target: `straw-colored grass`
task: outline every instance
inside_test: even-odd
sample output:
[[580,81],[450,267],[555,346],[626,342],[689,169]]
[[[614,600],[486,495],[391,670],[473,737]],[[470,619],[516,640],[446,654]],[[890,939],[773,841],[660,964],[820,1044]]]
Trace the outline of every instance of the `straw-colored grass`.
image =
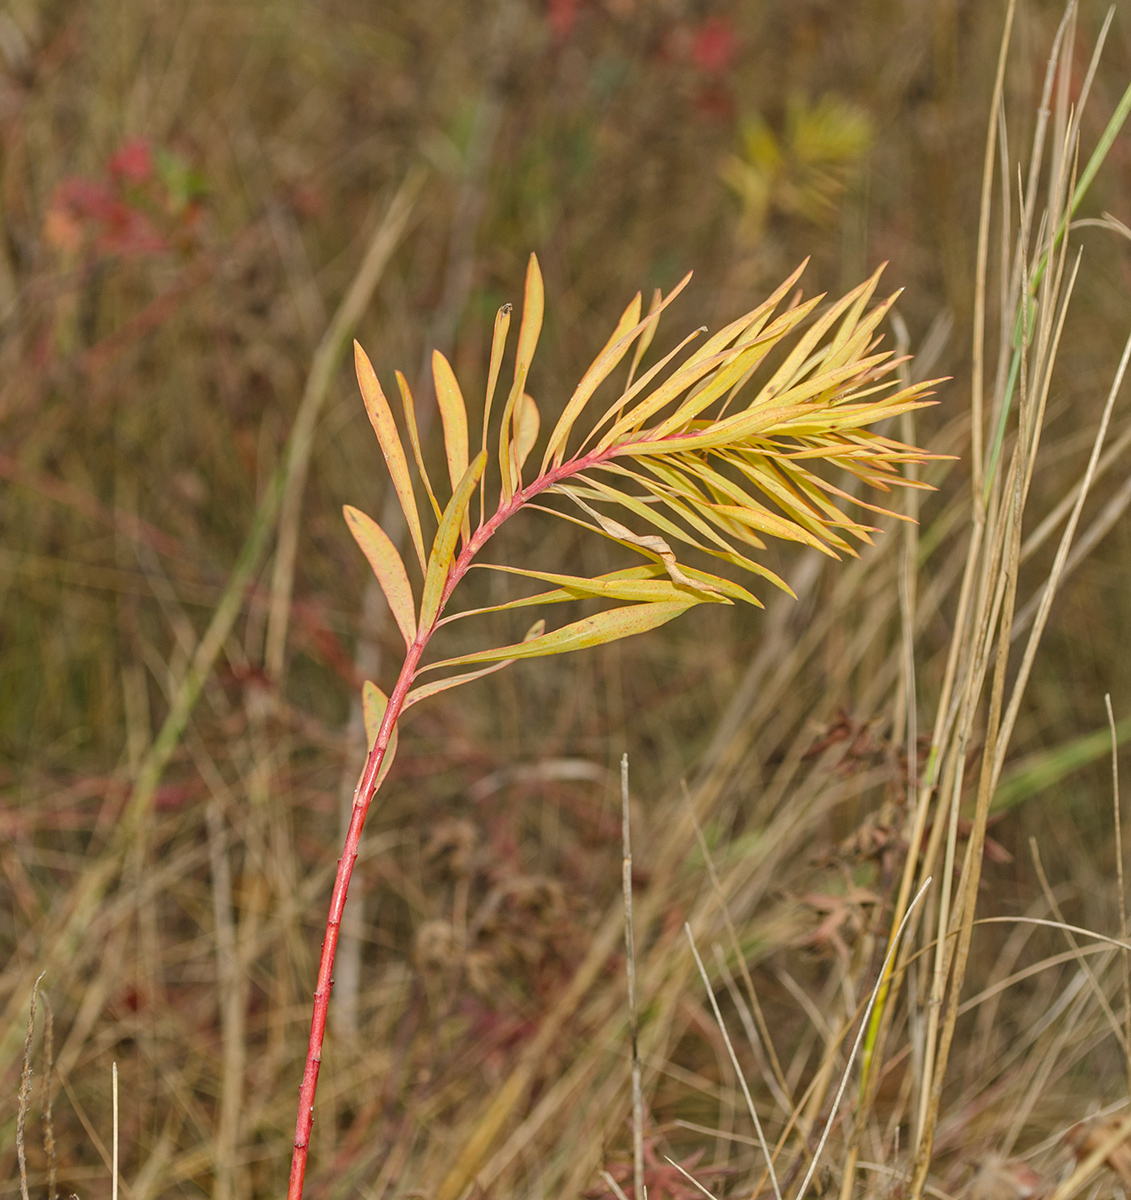
[[[644,1175],[651,1195],[699,1195],[669,1157],[718,1197],[774,1194],[741,1084],[686,939],[688,924],[789,1200],[829,1125],[813,1186],[825,1195],[1108,1196],[1128,1187],[1126,961],[1121,938],[1110,738],[1129,732],[1125,397],[1113,387],[1129,325],[1125,137],[1116,140],[1075,215],[1095,221],[1058,236],[1062,217],[1123,94],[1128,73],[1119,15],[1081,102],[1106,10],[1017,7],[991,118],[1005,6],[855,7],[835,39],[811,6],[597,3],[453,3],[218,6],[21,0],[1,15],[0,221],[0,792],[0,991],[7,1086],[0,1187],[18,1193],[17,1124],[31,1195],[106,1194],[116,1152],[122,1197],[282,1194],[319,942],[346,802],[364,757],[358,675],[390,684],[399,637],[372,593],[339,515],[344,502],[380,515],[387,490],[339,343],[354,329],[382,378],[440,346],[470,393],[485,382],[493,316],[536,248],[552,301],[531,387],[548,426],[636,285],[670,287],[693,266],[686,311],[720,319],[750,307],[808,253],[807,289],[839,294],[888,258],[885,282],[907,285],[888,336],[914,352],[911,380],[951,374],[937,408],[887,432],[956,459],[925,464],[915,527],[879,516],[875,546],[840,566],[811,551],[770,557],[794,590],[760,612],[694,611],[658,633],[545,665],[526,663],[420,707],[363,839],[322,1070],[308,1196],[607,1196],[633,1192],[632,1079],[625,969],[619,757],[628,751]],[[592,576],[624,563],[540,519],[501,533],[500,560]],[[899,915],[930,874],[836,1115],[829,1112]],[[32,985],[43,970],[27,1104],[19,1097]],[[439,430],[422,432],[429,471],[443,474]],[[990,132],[988,219],[978,236],[986,132]],[[366,251],[386,237],[383,268],[365,282]],[[1022,346],[1007,419],[999,424],[1015,349]],[[121,1075],[115,1142],[111,1063]]]

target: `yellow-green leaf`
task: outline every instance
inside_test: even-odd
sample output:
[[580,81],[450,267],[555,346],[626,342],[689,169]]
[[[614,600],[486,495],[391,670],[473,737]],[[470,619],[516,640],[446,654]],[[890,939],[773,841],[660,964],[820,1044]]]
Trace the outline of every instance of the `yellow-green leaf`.
[[444,431],[445,448],[451,486],[454,490],[466,471],[468,463],[468,425],[466,407],[458,382],[446,357],[435,349],[432,356],[432,366],[438,406]]
[[529,394],[523,393],[516,406],[514,417],[514,445],[517,462],[516,488],[521,486],[521,471],[537,439],[540,428],[540,414],[536,403]]
[[509,659],[532,658],[584,649],[655,629],[694,607],[700,599],[628,605],[596,614],[526,642],[460,656],[427,666],[422,670],[429,670]]
[[[681,394],[727,362],[736,352],[730,345],[743,331],[750,318],[749,314],[724,329],[685,361],[663,384],[630,409],[612,425],[600,442],[601,447],[612,444],[631,432],[639,430],[646,420],[657,413]],[[778,321],[799,321],[818,301],[814,300],[782,316]],[[766,330],[757,340],[785,335]]]
[[394,544],[382,528],[363,512],[347,504],[343,511],[351,532],[369,562],[408,647],[416,636],[416,625],[413,596],[404,564]]
[[[629,305],[602,351],[587,371],[571,397],[550,438],[543,460],[542,468],[544,472],[552,460],[557,465],[563,460],[569,436],[576,421],[596,390],[621,361],[634,340],[643,335],[647,336],[649,341],[662,312],[684,289],[692,276],[689,272],[666,298],[661,299],[645,319],[640,321],[641,298],[639,293]],[[619,411],[654,374],[655,368],[639,385],[629,387],[609,412]],[[593,429],[599,429],[611,413],[607,412]]]
[[[419,686],[408,693],[404,705],[405,709],[432,696],[484,677],[499,671],[512,664],[515,659],[506,659],[481,669],[449,677]],[[538,620],[525,635],[524,642],[541,635],[545,624],[544,620]]]
[[511,443],[513,429],[515,408],[524,392],[529,370],[541,331],[544,309],[543,281],[536,256],[531,254],[528,266],[524,297],[524,306],[516,356],[514,381],[503,411],[500,433],[499,462],[502,483],[501,490],[503,504],[508,503],[517,489]]
[[481,451],[471,463],[456,488],[444,512],[434,541],[425,576],[419,623],[426,631],[431,628],[439,612],[444,590],[453,561],[460,530],[474,490],[484,471],[487,459],[486,453]]
[[599,386],[615,368],[627,352],[636,336],[644,330],[646,323],[640,321],[642,295],[638,291],[623,313],[610,337],[575,389],[552,434],[546,453],[548,463],[552,457],[559,461],[572,427],[586,404]]
[[697,571],[695,579],[684,574],[685,584],[672,579],[608,577],[589,578],[489,564],[490,568],[502,572],[556,584],[566,596],[577,598],[587,597],[649,603],[690,599],[688,592],[703,593],[699,598],[707,602],[720,602],[722,589],[716,586],[713,577]]
[[532,253],[529,259],[524,294],[524,305],[516,357],[515,382],[524,382],[528,375],[542,327],[544,311],[544,293],[543,280],[536,255]]
[[631,387],[641,360],[653,341],[658,325],[663,295],[659,287],[654,289],[653,296],[645,322],[645,326],[636,344],[626,384],[626,390]]
[[407,462],[390,407],[367,355],[355,339],[354,345],[356,373],[370,420],[376,434],[406,521],[422,570],[425,566],[424,542]]
[[[388,706],[388,697],[372,682],[366,681],[363,686],[363,713],[366,730],[368,751],[372,752]],[[379,788],[393,763],[398,745],[398,730],[395,724],[391,732],[375,784],[375,790]]]
[[441,509],[437,500],[424,462],[415,412],[414,399],[405,376],[398,370],[396,376],[403,409],[416,464],[438,522],[441,515]]
[[[446,616],[439,622],[438,626],[484,614],[534,606],[572,601],[579,598],[577,591],[559,588],[554,590],[485,607],[468,610]],[[610,573],[585,581],[590,584],[626,580],[640,580],[651,579],[664,573],[660,565],[651,562],[646,565]],[[475,563],[471,565],[483,569],[519,573],[516,569],[499,566],[495,564]]]
[[[502,364],[511,316],[511,304],[506,304],[497,311],[494,327],[487,385],[483,413],[481,449],[486,452],[491,412],[498,379]],[[485,478],[480,490],[480,523],[484,521],[485,513]]]
[[[719,421],[698,423],[700,428],[693,428],[691,432],[656,438],[652,430],[642,430],[638,440],[629,440],[617,447],[616,455],[669,455],[742,443],[752,437],[776,426],[775,435],[783,432],[791,421],[797,421],[800,427],[801,418],[809,416],[824,406],[814,404],[758,409],[752,412],[744,411]],[[829,413],[821,412],[819,426],[812,426],[815,431],[829,428],[825,418],[832,419]]]

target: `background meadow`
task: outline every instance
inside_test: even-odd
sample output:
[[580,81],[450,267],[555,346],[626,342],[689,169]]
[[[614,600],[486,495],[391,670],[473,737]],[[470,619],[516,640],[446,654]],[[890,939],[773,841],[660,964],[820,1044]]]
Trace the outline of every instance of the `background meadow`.
[[[545,0],[203,3],[178,0],[11,0],[0,16],[0,1063],[4,1073],[0,1194],[17,1194],[17,1096],[32,979],[42,979],[25,1143],[31,1195],[109,1195],[112,1061],[120,1072],[121,1195],[237,1198],[282,1194],[325,909],[351,793],[365,755],[359,685],[396,678],[400,640],[340,515],[346,503],[388,520],[387,475],[354,380],[348,338],[357,336],[391,396],[399,367],[418,397],[429,464],[444,458],[431,410],[430,351],[444,351],[469,397],[483,394],[496,308],[519,300],[531,250],[545,274],[547,317],[529,386],[549,426],[631,297],[696,274],[661,326],[656,349],[752,308],[805,258],[804,293],[840,296],[887,261],[879,295],[903,288],[883,344],[915,355],[910,378],[949,377],[904,436],[945,457],[919,469],[936,491],[887,498],[919,527],[877,516],[875,546],[843,564],[789,544],[765,553],[798,599],[760,589],[766,611],[707,605],[652,634],[561,659],[525,663],[414,709],[368,824],[339,961],[307,1191],[322,1197],[614,1196],[602,1170],[632,1195],[620,869],[620,754],[630,755],[649,1196],[699,1195],[664,1157],[680,1160],[717,1197],[771,1195],[742,1093],[681,929],[690,920],[767,1135],[785,1140],[780,1176],[796,1190],[846,1064],[844,1040],[879,971],[913,815],[946,676],[971,534],[971,389],[980,188],[1005,4],[876,0]],[[1046,926],[978,926],[935,1134],[929,1194],[999,1200],[1045,1195],[1100,1146],[1075,1196],[1131,1187],[1123,1138],[1131,1055],[1120,954]],[[1131,734],[1127,398],[1118,396],[1095,482],[1019,708],[990,813],[977,914],[1053,919],[1120,935],[1107,693],[1119,738]],[[1131,319],[1131,139],[1118,135],[1078,212],[1069,247],[1084,252],[1055,358],[1022,533],[1017,621],[1029,622],[1093,441]],[[856,1195],[901,1196],[914,1159],[931,935],[923,925],[868,1106],[846,1102],[813,1187],[844,1194],[842,1166],[854,1152]],[[1061,5],[1022,0],[1012,20],[989,262],[987,396],[1012,325],[1008,270]],[[609,548],[530,513],[502,532],[494,560],[590,576],[627,564]],[[1131,80],[1131,24],[1116,12],[1079,123],[1082,168]],[[1071,121],[1107,11],[1085,0],[1059,40],[1051,123]],[[989,687],[977,710],[954,832],[960,864],[973,817]],[[464,599],[485,606],[515,595],[483,572]],[[468,636],[481,646],[516,634],[502,613]]]

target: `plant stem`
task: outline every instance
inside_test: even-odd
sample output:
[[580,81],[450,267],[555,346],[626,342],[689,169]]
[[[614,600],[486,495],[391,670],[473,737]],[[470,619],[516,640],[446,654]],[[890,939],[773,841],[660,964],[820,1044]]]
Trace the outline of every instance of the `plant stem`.
[[337,870],[323,942],[313,1008],[310,1036],[301,1088],[287,1200],[301,1200],[313,1120],[313,1108],[321,1062],[340,927],[365,820],[376,791],[376,782],[395,726],[417,672],[420,661],[452,593],[467,572],[476,554],[510,516],[548,488],[621,451],[620,446],[575,457],[519,490],[474,532],[449,570],[436,618],[429,628],[421,628],[408,651],[354,796],[353,810]]
[[323,943],[314,1000],[309,1044],[301,1088],[287,1200],[301,1200],[313,1118],[313,1110],[333,979],[332,975],[341,922],[353,869],[358,855],[363,826],[376,789],[376,781],[392,734],[431,631],[422,631],[410,647],[355,793],[353,812],[336,875]]

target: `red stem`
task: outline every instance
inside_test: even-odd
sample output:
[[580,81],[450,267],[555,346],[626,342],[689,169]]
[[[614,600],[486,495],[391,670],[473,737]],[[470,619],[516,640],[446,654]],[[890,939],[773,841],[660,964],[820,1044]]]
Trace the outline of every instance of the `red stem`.
[[426,642],[418,636],[408,652],[360,781],[355,791],[352,815],[336,875],[323,942],[314,1001],[308,1050],[301,1088],[287,1200],[301,1200],[313,1119],[313,1110],[333,979],[332,975],[341,922],[365,820],[376,789],[376,781],[396,721],[402,708]]
[[[333,980],[332,975],[342,917],[365,820],[376,790],[376,782],[395,724],[401,713],[424,651],[437,626],[435,620],[429,629],[420,629],[409,649],[354,796],[353,810],[335,880],[321,953],[306,1062],[301,1087],[287,1200],[301,1200],[308,1156],[314,1105]],[[546,489],[612,455],[624,447],[611,447],[599,453],[593,452],[561,464],[519,491],[474,533],[450,568],[436,620],[477,553],[506,519]]]

